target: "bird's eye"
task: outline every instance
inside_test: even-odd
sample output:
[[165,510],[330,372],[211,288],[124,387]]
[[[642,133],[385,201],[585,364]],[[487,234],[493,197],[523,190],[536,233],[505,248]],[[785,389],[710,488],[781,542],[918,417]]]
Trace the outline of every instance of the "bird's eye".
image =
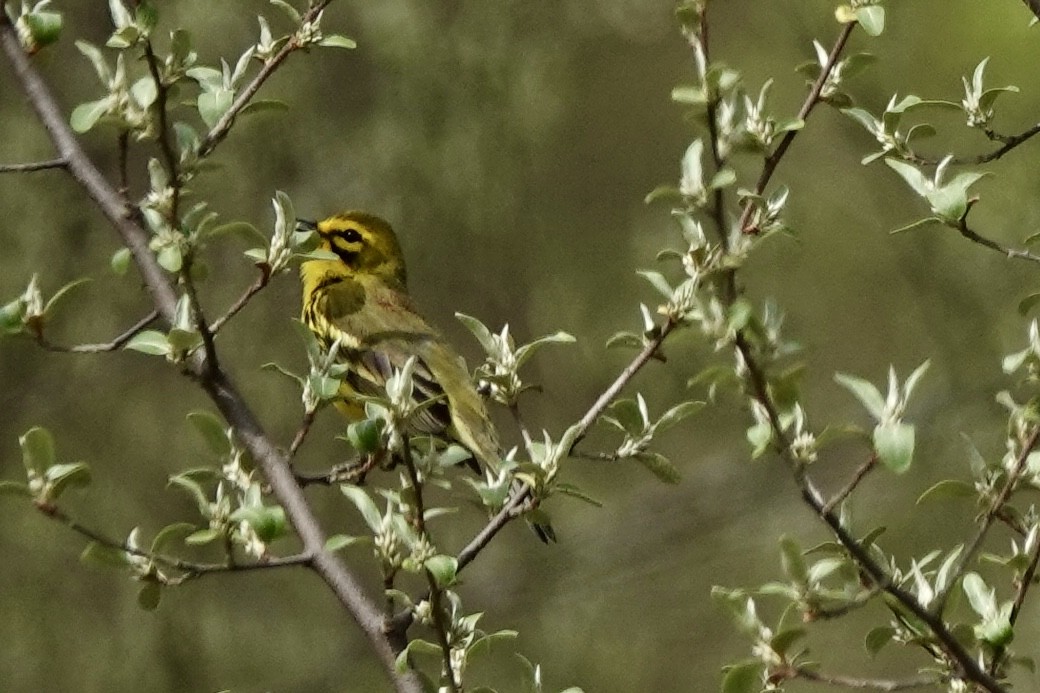
[[359,231],[353,228],[347,228],[341,232],[341,237],[349,243],[359,243],[362,241],[362,237]]

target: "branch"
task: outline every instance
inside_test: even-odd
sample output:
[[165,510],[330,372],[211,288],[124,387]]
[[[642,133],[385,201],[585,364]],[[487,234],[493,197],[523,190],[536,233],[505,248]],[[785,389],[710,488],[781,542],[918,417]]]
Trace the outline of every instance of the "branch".
[[924,677],[902,681],[858,678],[840,675],[826,675],[805,667],[796,667],[790,672],[792,678],[799,678],[807,681],[860,690],[871,690],[887,692],[907,690],[942,685],[945,680],[937,677]]
[[[290,37],[284,46],[264,64],[260,71],[246,87],[242,90],[229,108],[214,125],[202,141],[199,150],[199,158],[207,157],[227,135],[237,116],[249,103],[263,84],[286,59],[292,53],[301,48],[295,35]],[[312,21],[330,4],[331,0],[323,0],[309,8],[302,18],[303,24]]]
[[17,164],[0,164],[0,173],[13,173],[30,172],[54,169],[63,169],[67,168],[68,164],[67,160],[60,158],[36,162]]
[[[449,639],[449,627],[444,621],[444,612],[442,600],[443,592],[432,572],[424,566],[423,570],[429,588],[430,612],[432,623],[441,652],[444,676],[447,680],[447,688],[450,693],[459,693],[459,684],[455,679],[452,661],[452,651]],[[433,541],[427,529],[425,519],[425,505],[423,487],[412,454],[410,441],[405,437],[402,456],[414,497],[414,508],[416,515],[414,523],[422,540],[430,547],[434,547]]]
[[958,232],[967,239],[982,246],[997,252],[1011,259],[1021,259],[1033,262],[1040,262],[1040,255],[1033,254],[1028,251],[1009,248],[1005,247],[994,241],[982,236],[971,229],[967,225],[966,219],[967,215],[961,218],[957,228]]
[[1029,456],[1040,441],[1040,424],[1032,429],[1022,446],[1009,472],[1002,488],[982,517],[981,523],[975,535],[960,556],[955,568],[950,572],[950,578],[947,589],[937,597],[937,602],[940,606],[939,611],[941,613],[952,588],[963,574],[980,549],[985,538],[994,521],[1009,500],[1026,468]]
[[857,468],[849,482],[824,505],[823,512],[830,512],[838,506],[849,496],[868,473],[875,468],[878,460],[876,453],[870,455],[866,461]]
[[214,321],[210,326],[211,333],[215,334],[232,318],[245,307],[252,297],[267,286],[270,280],[271,276],[269,267],[263,266],[259,266],[260,274],[257,278],[227,311],[224,315]]
[[789,440],[780,419],[779,411],[769,391],[767,380],[744,334],[739,332],[736,339],[736,346],[746,366],[747,377],[752,389],[751,396],[761,404],[767,413],[778,453],[791,470],[804,501],[830,529],[840,543],[871,581],[927,626],[932,632],[945,655],[959,666],[965,677],[976,683],[990,693],[1005,693],[999,682],[986,672],[949,629],[939,614],[923,606],[915,596],[895,583],[885,567],[876,561],[870,553],[843,525],[833,510],[828,511],[822,496],[802,463],[791,454]]
[[181,189],[181,183],[178,157],[173,148],[169,138],[169,129],[167,113],[168,88],[162,79],[159,69],[158,60],[155,54],[150,40],[145,40],[144,45],[145,56],[148,69],[156,90],[156,99],[154,104],[158,117],[159,124],[158,143],[164,159],[172,189],[172,197],[170,211],[170,224],[176,229],[179,225],[179,205]]
[[109,342],[94,344],[85,344],[69,346],[58,345],[48,341],[41,330],[34,330],[33,333],[38,345],[50,351],[62,353],[99,353],[110,352],[120,349],[131,339],[149,325],[159,318],[158,311],[152,310],[151,312],[125,331]]
[[176,578],[177,583],[207,575],[235,572],[248,572],[271,568],[307,565],[311,562],[311,555],[304,553],[281,557],[274,557],[247,564],[221,564],[198,563],[148,551],[131,546],[127,542],[115,540],[74,520],[56,505],[36,502],[36,507],[46,516],[57,521],[69,529],[99,545],[145,559],[169,569],[173,569],[184,573]]
[[[660,326],[657,332],[592,405],[571,430],[575,431],[576,435],[565,454],[569,454],[585,435],[598,418],[640,369],[655,355],[669,335],[679,324],[670,320]],[[457,555],[458,571],[460,571],[476,557],[508,522],[521,514],[520,508],[529,498],[531,490],[526,483],[514,491],[500,510],[470,541]]]
[[[856,24],[850,23],[844,25],[819,75],[810,88],[809,93],[798,113],[797,118],[804,121],[819,102],[823,88],[847,42]],[[777,146],[766,158],[754,191],[755,195],[762,195],[777,166],[797,135],[802,130],[791,130],[786,133]],[[747,229],[753,210],[753,204],[746,202],[738,226],[744,233],[757,234],[757,229]]]
[[[207,367],[204,354],[194,352],[186,365],[255,460],[303,543],[304,552],[312,557],[310,565],[321,577],[362,629],[397,691],[411,693],[422,692],[422,685],[414,671],[399,672],[396,668],[396,653],[383,629],[384,619],[379,609],[366,594],[359,580],[340,559],[324,550],[325,534],[301,488],[294,479],[286,454],[275,447],[238,390],[222,370]],[[0,12],[0,49],[5,55],[17,80],[51,139],[59,155],[68,162],[67,170],[97,205],[128,247],[161,317],[171,324],[175,316],[177,295],[169,276],[158,264],[148,245],[149,233],[136,222],[118,194],[80,147],[49,89],[29,61],[6,14]]]

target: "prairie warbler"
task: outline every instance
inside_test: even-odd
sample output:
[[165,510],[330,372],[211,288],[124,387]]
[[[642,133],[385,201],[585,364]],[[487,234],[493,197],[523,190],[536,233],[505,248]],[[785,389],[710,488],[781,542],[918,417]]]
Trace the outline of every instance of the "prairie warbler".
[[308,260],[300,266],[303,289],[302,320],[327,348],[338,338],[342,357],[350,368],[345,377],[345,398],[336,405],[351,420],[363,417],[362,405],[350,399],[350,394],[382,395],[387,379],[411,357],[417,357],[413,379],[416,399],[441,399],[418,413],[412,421],[413,432],[429,434],[461,444],[482,464],[495,471],[500,468],[499,441],[481,396],[476,392],[462,358],[417,311],[406,289],[406,270],[401,248],[391,226],[380,217],[360,212],[346,212],[318,222],[298,222],[301,227],[316,230],[321,248],[337,255],[337,259]]

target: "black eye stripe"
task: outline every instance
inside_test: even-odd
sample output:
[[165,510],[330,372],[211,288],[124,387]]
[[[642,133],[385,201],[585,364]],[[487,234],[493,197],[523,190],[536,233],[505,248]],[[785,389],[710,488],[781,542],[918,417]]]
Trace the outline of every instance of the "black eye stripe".
[[333,237],[349,243],[359,243],[363,240],[360,232],[352,228],[348,228],[346,229],[338,229],[329,234]]

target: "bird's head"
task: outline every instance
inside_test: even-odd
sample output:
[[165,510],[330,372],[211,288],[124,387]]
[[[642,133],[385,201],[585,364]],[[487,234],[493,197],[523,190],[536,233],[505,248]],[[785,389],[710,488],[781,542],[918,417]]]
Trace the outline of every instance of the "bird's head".
[[355,277],[360,275],[373,277],[404,288],[406,281],[406,271],[402,250],[393,229],[388,222],[374,215],[357,211],[351,211],[335,215],[317,222],[297,220],[298,228],[315,231],[319,240],[319,248],[330,252],[337,256],[338,260],[317,260],[304,263],[305,267],[311,262],[334,266],[322,268],[341,270],[348,276]]

